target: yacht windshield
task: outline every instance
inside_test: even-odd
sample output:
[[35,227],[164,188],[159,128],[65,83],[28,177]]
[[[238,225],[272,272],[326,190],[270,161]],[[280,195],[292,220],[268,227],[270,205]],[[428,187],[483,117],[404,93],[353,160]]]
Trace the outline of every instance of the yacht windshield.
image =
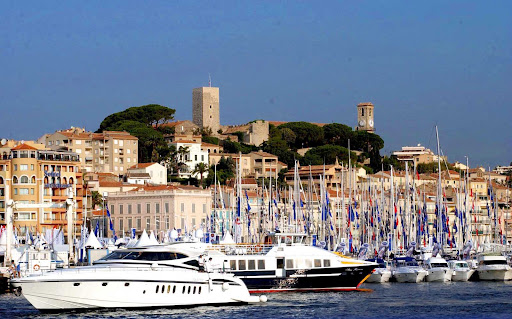
[[446,267],[448,267],[448,265],[444,263],[432,263],[430,264],[431,268]]
[[507,264],[505,260],[487,260],[482,262],[484,263],[482,264],[487,265],[507,265]]
[[122,251],[124,252],[115,251],[100,259],[100,261],[117,260],[135,260],[158,261],[172,260],[186,258],[189,256],[180,253],[168,252],[149,252],[147,251],[133,252]]

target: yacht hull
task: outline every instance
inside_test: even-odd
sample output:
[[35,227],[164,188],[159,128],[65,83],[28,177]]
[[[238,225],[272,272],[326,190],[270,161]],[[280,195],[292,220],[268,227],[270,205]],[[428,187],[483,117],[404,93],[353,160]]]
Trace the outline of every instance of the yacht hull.
[[472,270],[457,270],[453,271],[452,276],[452,281],[462,282],[467,281],[469,281],[472,275],[474,274],[475,270],[471,269]]
[[427,282],[444,282],[451,281],[452,273],[453,272],[449,269],[440,268],[438,269],[432,269],[428,270],[428,273],[425,279],[426,279]]
[[486,281],[505,281],[512,280],[512,272],[511,270],[499,269],[488,269],[484,270],[478,270],[478,276],[479,280]]
[[391,277],[391,271],[387,269],[379,268],[377,268],[374,273],[372,273],[368,279],[367,278],[366,282],[371,283],[380,283],[389,282],[389,281]]
[[377,264],[370,264],[368,265],[360,265],[349,267],[316,268],[310,269],[286,270],[286,276],[276,276],[274,271],[234,271],[233,273],[246,284],[250,292],[268,292],[291,291],[303,291],[356,290],[370,275]]
[[418,283],[424,281],[424,280],[426,276],[426,271],[420,271],[411,271],[405,272],[399,271],[395,271],[394,276],[395,280],[400,283]]
[[58,310],[103,308],[140,308],[163,307],[178,307],[211,304],[223,304],[256,302],[258,297],[251,297],[243,283],[231,276],[195,272],[163,271],[107,271],[86,273],[74,272],[68,272],[64,275],[48,274],[41,276],[21,278],[10,282],[14,288],[20,290],[24,296],[36,309],[53,311]]

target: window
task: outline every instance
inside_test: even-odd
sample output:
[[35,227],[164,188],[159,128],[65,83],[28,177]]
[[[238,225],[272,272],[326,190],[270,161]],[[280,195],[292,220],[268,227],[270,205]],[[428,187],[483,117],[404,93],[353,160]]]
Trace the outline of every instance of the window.
[[29,195],[29,189],[27,188],[20,188],[19,191],[19,195]]
[[265,260],[258,260],[258,269],[265,269]]
[[160,213],[160,205],[159,203],[155,203],[155,213],[158,214]]
[[286,259],[286,268],[290,269],[293,268],[294,268],[293,263],[293,259]]
[[141,218],[137,218],[136,223],[136,227],[139,232],[141,229]]
[[139,214],[140,216],[141,212],[141,204],[139,204],[141,203],[137,204],[137,214]]
[[230,260],[230,269],[232,270],[236,270],[236,260]]
[[123,210],[124,210],[123,204],[120,204],[119,207],[119,214],[123,214]]
[[83,144],[81,142],[81,140],[75,140],[75,144],[79,145]]
[[14,171],[17,171],[18,166],[16,165],[18,164],[14,164]]
[[184,203],[181,203],[181,212],[183,213],[185,209],[184,207]]
[[238,263],[239,270],[246,270],[246,261],[244,260],[239,260]]
[[146,213],[148,213],[148,215],[151,211],[150,206],[151,208],[151,204],[149,203],[147,203],[146,206]]
[[207,210],[206,209],[206,204],[203,204],[203,214],[206,214]]
[[124,221],[121,217],[119,220],[119,230],[122,231],[124,230],[124,223],[123,223]]
[[28,184],[29,182],[29,180],[27,176],[21,176],[20,181],[20,183],[24,184]]
[[255,260],[248,260],[248,268],[249,270],[253,270],[256,269],[255,262]]
[[195,203],[192,203],[192,213],[195,213]]
[[321,260],[319,259],[315,259],[314,262],[314,267],[321,267]]
[[197,155],[195,155],[195,161],[199,160],[198,159]]
[[146,229],[147,229],[149,230],[151,226],[151,218],[147,217],[149,218],[146,218]]
[[169,203],[168,202],[164,204],[165,206],[165,213],[168,214],[169,212]]
[[130,232],[133,226],[132,219],[133,218],[128,218],[127,220],[128,224],[128,229]]
[[361,108],[361,116],[364,116],[364,108]]
[[114,206],[112,203],[110,213],[113,214],[114,214]]
[[127,207],[127,212],[128,214],[132,214],[132,205],[130,204],[127,205],[128,209]]
[[35,170],[34,169],[34,164],[31,164],[31,171]]
[[28,164],[20,164],[20,171],[27,171],[28,169]]

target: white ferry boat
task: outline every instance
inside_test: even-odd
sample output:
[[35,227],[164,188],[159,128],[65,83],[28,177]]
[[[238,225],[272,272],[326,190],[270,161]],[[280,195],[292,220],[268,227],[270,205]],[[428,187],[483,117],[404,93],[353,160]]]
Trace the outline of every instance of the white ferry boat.
[[142,248],[116,250],[90,266],[44,272],[38,275],[32,275],[22,278],[13,279],[11,283],[17,293],[21,293],[36,309],[53,311],[58,310],[89,308],[138,308],[230,304],[266,301],[266,297],[250,296],[246,285],[232,274],[216,272],[198,271],[199,265],[197,251],[183,246],[167,245],[169,246],[153,246]]
[[214,264],[221,265],[224,269],[228,269],[245,282],[250,292],[310,291],[337,291],[356,290],[370,275],[378,265],[377,263],[348,258],[317,247],[305,244],[306,235],[294,233],[271,233],[266,237],[265,244],[242,244],[212,245],[205,247]]

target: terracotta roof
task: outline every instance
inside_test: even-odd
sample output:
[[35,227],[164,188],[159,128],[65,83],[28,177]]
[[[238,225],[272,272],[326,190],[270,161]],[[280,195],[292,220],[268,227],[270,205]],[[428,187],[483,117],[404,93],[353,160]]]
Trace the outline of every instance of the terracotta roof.
[[212,147],[221,147],[218,145],[209,143],[203,142],[201,142],[201,146]]
[[138,140],[138,138],[125,131],[105,131],[102,133],[93,133],[92,135],[92,139],[96,140],[100,140],[112,138],[115,138],[127,140]]
[[258,155],[264,157],[276,157],[278,156],[270,153],[259,151],[257,152],[252,152],[249,154],[253,154]]
[[139,163],[130,167],[129,169],[133,169],[144,168],[151,166],[158,163],[152,162],[150,162],[152,163]]
[[11,149],[12,150],[37,150],[37,149],[31,146],[24,143],[22,144],[21,144]]
[[104,180],[99,180],[99,187],[122,187],[123,185],[123,183],[121,182],[115,182]]
[[180,143],[190,143],[197,144],[201,142],[197,142],[190,140],[176,140],[170,143],[173,143],[171,144]]
[[91,139],[92,135],[92,133],[86,133],[64,132],[57,132],[69,138],[80,139]]

